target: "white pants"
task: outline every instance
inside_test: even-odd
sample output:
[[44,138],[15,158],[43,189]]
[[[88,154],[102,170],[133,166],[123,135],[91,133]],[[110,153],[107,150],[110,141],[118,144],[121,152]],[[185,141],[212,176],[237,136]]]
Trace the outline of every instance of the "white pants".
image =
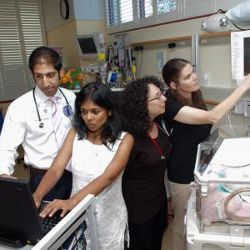
[[169,181],[170,192],[171,196],[174,215],[174,219],[172,223],[168,227],[165,233],[163,240],[162,246],[162,250],[185,250],[186,248],[184,233],[184,219],[186,212],[187,201],[188,201],[190,195],[191,187],[190,189],[190,184],[182,184],[176,183]]

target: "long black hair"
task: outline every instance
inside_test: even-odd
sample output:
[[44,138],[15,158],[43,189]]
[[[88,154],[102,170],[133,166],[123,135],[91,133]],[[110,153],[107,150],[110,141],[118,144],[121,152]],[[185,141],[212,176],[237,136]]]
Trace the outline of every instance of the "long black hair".
[[77,132],[78,136],[80,140],[87,137],[88,129],[82,117],[81,110],[81,106],[85,101],[90,100],[99,106],[107,110],[111,113],[107,121],[101,134],[101,140],[103,144],[109,148],[109,145],[112,144],[118,139],[121,132],[121,121],[117,111],[113,96],[111,90],[105,85],[101,83],[97,82],[93,82],[84,86],[81,90],[77,95],[75,103],[74,126]]

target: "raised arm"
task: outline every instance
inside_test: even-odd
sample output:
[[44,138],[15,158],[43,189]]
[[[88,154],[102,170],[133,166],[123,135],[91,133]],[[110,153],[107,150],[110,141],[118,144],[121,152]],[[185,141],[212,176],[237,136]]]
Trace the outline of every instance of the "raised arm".
[[119,176],[127,164],[129,157],[134,141],[133,137],[129,134],[126,134],[122,140],[114,157],[105,170],[102,175],[101,175],[95,179],[66,201],[60,200],[55,200],[50,204],[42,211],[41,216],[46,217],[47,215],[51,216],[58,210],[62,210],[61,216],[64,216],[68,211],[72,209],[88,194],[92,194],[97,195],[101,192]]
[[182,123],[191,124],[214,124],[217,122],[231,110],[237,102],[250,88],[250,74],[245,77],[245,78],[242,84],[237,87],[228,97],[217,105],[212,109],[208,111],[206,111],[199,109],[186,106],[182,107],[175,117],[174,120],[175,120]]
[[33,197],[35,201],[37,207],[39,207],[42,199],[54,186],[60,178],[62,175],[71,157],[72,153],[73,141],[76,133],[74,129],[72,128],[68,133],[68,134],[64,142],[62,147],[53,162],[51,166],[46,173],[42,179],[36,191],[34,192]]

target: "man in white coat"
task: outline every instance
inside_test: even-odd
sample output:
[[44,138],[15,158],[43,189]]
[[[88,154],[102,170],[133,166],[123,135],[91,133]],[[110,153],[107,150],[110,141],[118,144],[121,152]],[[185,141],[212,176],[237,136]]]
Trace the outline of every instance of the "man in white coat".
[[[17,155],[17,147],[22,144],[24,151],[24,163],[30,167],[30,184],[32,192],[35,191],[41,179],[51,165],[59,150],[68,132],[72,125],[71,120],[74,110],[75,94],[67,89],[59,88],[60,73],[62,69],[62,62],[60,56],[55,50],[43,46],[35,49],[31,54],[29,58],[29,67],[33,75],[36,85],[33,90],[29,91],[12,102],[9,107],[6,114],[0,138],[0,177],[9,177],[13,174],[15,162]],[[70,171],[70,166],[68,166],[60,181],[57,184],[45,198],[47,200],[52,200],[55,198],[66,199],[70,196],[72,184],[72,177]]]

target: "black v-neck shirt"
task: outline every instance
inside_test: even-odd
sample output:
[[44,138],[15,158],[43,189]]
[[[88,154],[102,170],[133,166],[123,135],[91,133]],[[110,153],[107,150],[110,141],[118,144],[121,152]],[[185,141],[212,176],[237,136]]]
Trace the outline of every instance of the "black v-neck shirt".
[[170,142],[166,133],[165,133],[159,128],[158,136],[155,140],[160,147],[166,159],[161,159],[161,155],[159,151],[148,136],[143,138],[135,138],[134,145],[132,149],[129,161],[124,171],[122,184],[123,194],[128,211],[128,216],[129,220],[135,223],[141,223],[146,222],[153,218],[160,210],[166,201],[166,192],[164,182],[164,177],[167,165],[167,161],[171,146]]
[[178,122],[173,120],[175,116],[183,106],[177,99],[171,96],[168,96],[166,106],[166,111],[163,117],[165,123],[168,131],[171,133],[169,138],[172,144],[172,149],[171,154],[169,158],[168,165],[168,179],[173,182],[183,184],[188,184],[194,180],[194,170],[196,158],[198,144],[204,140],[209,136],[212,125],[208,124],[202,125],[190,125]]

